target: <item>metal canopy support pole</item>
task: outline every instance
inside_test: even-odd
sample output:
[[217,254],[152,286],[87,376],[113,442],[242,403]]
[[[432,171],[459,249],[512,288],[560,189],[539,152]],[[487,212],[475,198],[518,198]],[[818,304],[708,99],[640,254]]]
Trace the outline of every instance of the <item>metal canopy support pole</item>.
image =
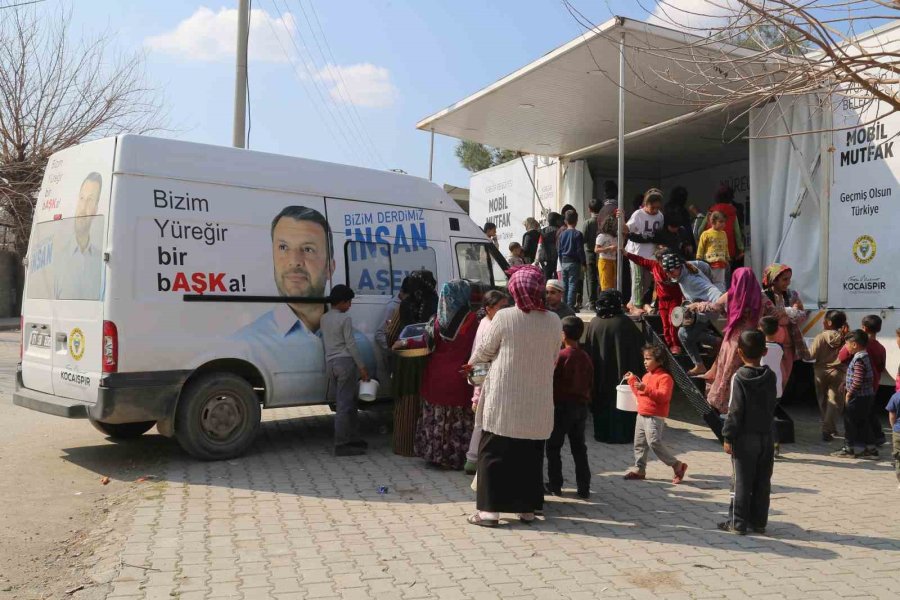
[[429,181],[433,181],[433,170],[434,148],[434,129],[430,129],[430,147],[429,164],[428,177]]
[[[619,45],[618,110],[618,172],[617,176],[619,217],[618,222],[620,236],[624,226],[625,203],[624,196],[625,191],[624,180],[624,168],[625,104],[625,35],[623,31]],[[623,292],[623,256],[620,251],[617,255],[616,286],[619,291]]]
[[249,12],[249,0],[239,0],[237,36],[236,69],[233,126],[233,146],[239,148],[245,148],[246,144],[245,136],[246,132],[245,122],[246,114],[247,86],[247,63]]
[[819,208],[820,231],[819,278],[819,292],[818,303],[820,308],[826,307],[828,302],[828,289],[830,241],[830,206],[832,171],[833,165],[832,157],[834,116],[835,107],[832,95],[828,94],[822,102],[824,119],[822,129],[823,129],[820,152],[822,158],[821,179],[821,190]]

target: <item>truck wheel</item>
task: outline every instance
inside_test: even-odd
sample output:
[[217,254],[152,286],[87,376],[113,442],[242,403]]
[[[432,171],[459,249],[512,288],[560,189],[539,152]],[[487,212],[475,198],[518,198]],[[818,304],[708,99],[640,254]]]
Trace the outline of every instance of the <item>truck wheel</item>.
[[222,460],[236,457],[242,454],[253,441],[260,425],[261,411],[259,400],[252,387],[244,378],[228,373],[213,373],[198,378],[186,387],[178,404],[175,417],[175,437],[183,449],[192,456],[201,460]]
[[114,440],[120,440],[133,439],[138,437],[152,428],[157,423],[154,421],[150,421],[130,423],[114,424],[100,422],[92,419],[90,422],[96,429]]

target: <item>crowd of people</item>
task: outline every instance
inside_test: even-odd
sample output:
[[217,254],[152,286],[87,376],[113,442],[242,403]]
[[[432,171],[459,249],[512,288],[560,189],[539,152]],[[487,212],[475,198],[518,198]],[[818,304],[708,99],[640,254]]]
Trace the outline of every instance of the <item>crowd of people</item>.
[[[616,209],[611,200],[595,204],[596,244],[593,253],[587,253],[575,210],[567,210],[550,237],[530,219],[523,244],[515,244],[506,292],[486,289],[460,278],[440,286],[428,270],[409,274],[375,338],[381,350],[388,354],[394,395],[393,449],[399,455],[421,457],[431,468],[463,471],[475,476],[476,508],[468,522],[487,527],[498,526],[501,513],[513,513],[528,524],[543,510],[544,496],[563,494],[562,446],[567,437],[574,461],[577,497],[591,497],[585,430],[590,416],[596,441],[634,444],[634,462],[623,475],[628,480],[644,480],[650,450],[671,469],[674,485],[685,479],[688,465],[671,452],[663,439],[674,386],[669,360],[683,350],[695,365],[690,374],[706,378],[708,404],[722,416],[724,448],[734,462],[734,501],[722,529],[739,533],[765,531],[771,475],[778,444],[773,418],[796,360],[814,361],[824,440],[834,439],[843,420],[845,443],[837,457],[878,458],[877,446],[886,442],[880,423],[884,408],[874,401],[886,354],[877,338],[882,322],[875,314],[864,319],[860,330],[849,331],[844,312],[828,311],[824,330],[808,349],[799,328],[807,313],[791,286],[792,270],[784,264],[769,265],[760,281],[749,267],[731,268],[743,245],[731,243],[729,232],[736,232],[735,211],[713,210],[697,245],[680,224],[668,237],[677,247],[660,244],[657,235],[671,222],[659,217],[663,193],[651,188],[642,197],[641,215],[629,217],[624,249],[615,229]],[[331,296],[334,315],[321,322],[330,384],[337,394],[335,455],[360,455],[367,450],[357,431],[351,386],[370,377],[356,353],[347,312],[354,294],[345,286],[334,286]],[[576,281],[589,258],[597,264],[595,314],[587,325],[574,312]],[[609,253],[621,252],[633,264],[631,302],[615,289],[603,288],[609,281]],[[665,346],[648,344],[633,319],[652,302],[663,317]],[[900,382],[888,408],[900,481]],[[617,386],[626,381],[636,400],[636,413],[616,408]],[[707,371],[700,346],[712,347],[715,359]],[[425,323],[421,335],[400,337],[405,327]],[[715,317],[725,320],[721,338],[710,325]],[[670,316],[677,307],[685,313],[680,328]],[[643,286],[653,281],[653,294],[645,303]],[[668,207],[662,212],[670,216],[682,207]],[[699,255],[685,256],[696,245]]]

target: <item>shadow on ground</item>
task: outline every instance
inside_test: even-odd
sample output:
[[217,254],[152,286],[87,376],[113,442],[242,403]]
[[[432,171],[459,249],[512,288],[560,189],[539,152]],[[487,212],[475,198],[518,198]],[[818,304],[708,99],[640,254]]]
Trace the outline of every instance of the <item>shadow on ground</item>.
[[[184,454],[175,441],[154,434],[125,443],[64,449],[63,459],[100,474],[129,481],[148,473],[170,483],[270,494],[340,499],[350,503],[434,504],[461,503],[460,522],[474,501],[469,478],[460,472],[437,471],[426,468],[422,460],[393,455],[388,427],[391,415],[386,409],[364,412],[360,423],[371,450],[366,456],[335,459],[330,452],[334,418],[318,409],[311,415],[308,409],[286,409],[280,415],[288,417],[263,422],[258,440],[247,455],[236,460],[207,463],[196,461]],[[890,546],[900,548],[899,540],[868,536],[827,534],[779,521],[770,523],[770,537],[740,537],[715,531],[715,523],[728,507],[720,500],[730,481],[729,476],[692,472],[682,486],[672,486],[665,480],[620,484],[621,472],[605,468],[627,459],[631,446],[613,446],[591,442],[588,449],[595,469],[594,500],[587,502],[553,499],[546,503],[546,519],[533,527],[539,531],[655,542],[668,545],[702,548],[726,548],[735,552],[768,553],[780,556],[820,560],[838,557],[838,553],[821,545],[826,544],[865,548]],[[705,444],[698,444],[692,430],[672,428],[672,442],[693,452],[706,452]],[[775,484],[773,494],[817,494],[819,490]],[[790,458],[798,464],[835,466],[835,459]],[[857,468],[885,471],[887,466],[862,463]],[[666,507],[647,511],[646,504]],[[715,443],[709,451],[721,452]]]

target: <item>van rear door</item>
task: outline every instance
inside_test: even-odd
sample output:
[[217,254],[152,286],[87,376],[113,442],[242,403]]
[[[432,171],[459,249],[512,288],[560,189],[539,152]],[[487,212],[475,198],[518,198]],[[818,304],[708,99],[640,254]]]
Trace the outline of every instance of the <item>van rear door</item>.
[[71,148],[56,154],[50,159],[36,207],[27,263],[27,274],[23,307],[24,339],[22,374],[24,387],[68,398],[95,403],[102,367],[103,312],[106,243],[116,139],[106,139]]

